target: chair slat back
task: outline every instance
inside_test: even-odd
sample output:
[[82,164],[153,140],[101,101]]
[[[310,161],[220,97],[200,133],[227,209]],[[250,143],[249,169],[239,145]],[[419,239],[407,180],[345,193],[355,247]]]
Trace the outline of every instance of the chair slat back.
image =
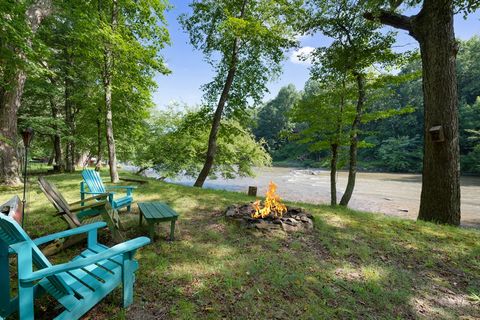
[[81,222],[78,220],[77,216],[70,211],[68,202],[66,200],[62,195],[56,186],[48,181],[43,177],[38,178],[39,185],[41,189],[47,198],[54,206],[58,211],[58,212],[65,213],[68,217],[76,226],[80,226]]
[[93,170],[89,169],[86,169],[82,171],[82,176],[89,189],[90,192],[98,193],[99,194],[106,193],[106,189],[105,187],[98,171]]
[[[52,266],[52,265],[39,249],[33,242],[26,232],[22,228],[12,216],[3,213],[3,208],[0,214],[0,240],[9,246],[23,242],[29,243],[29,247],[32,251],[32,259],[33,264],[36,268],[41,269]],[[53,286],[61,293],[68,294],[72,291],[63,280],[57,276],[52,276],[47,278]],[[0,207],[4,208],[13,201],[13,197],[10,201]]]

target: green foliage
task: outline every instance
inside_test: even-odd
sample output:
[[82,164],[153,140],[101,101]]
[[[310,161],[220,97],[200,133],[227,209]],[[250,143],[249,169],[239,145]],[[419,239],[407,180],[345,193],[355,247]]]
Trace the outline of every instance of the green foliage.
[[470,104],[475,103],[475,101],[480,95],[480,37],[477,35],[468,40],[460,42],[460,50],[457,59],[457,69],[458,81],[459,95],[466,103]]
[[[302,0],[273,1],[269,0],[245,0],[241,1],[225,0],[204,0],[191,3],[192,14],[180,16],[180,22],[190,36],[190,41],[194,47],[204,53],[206,61],[212,65],[216,74],[213,81],[204,86],[205,99],[212,108],[223,90],[228,71],[234,67],[236,71],[234,81],[229,93],[226,113],[236,115],[242,114],[245,107],[251,102],[258,104],[267,90],[266,84],[279,75],[281,70],[280,63],[284,58],[284,52],[298,43],[294,39],[295,31],[292,25],[299,13]],[[236,58],[231,57],[237,50],[238,54]]]
[[389,171],[398,172],[407,172],[412,171],[417,172],[421,170],[422,162],[422,147],[420,138],[418,135],[413,138],[407,136],[397,137],[399,138],[392,137],[385,140],[379,145],[378,152],[378,156],[383,168]]
[[[192,110],[184,112],[176,112],[172,110],[156,114],[149,123],[149,133],[147,137],[136,149],[134,163],[140,166],[153,167],[163,175],[169,177],[174,177],[180,174],[195,177],[201,171],[210,128],[211,119],[208,110],[204,108],[199,110]],[[252,167],[270,165],[270,157],[263,147],[263,142],[256,142],[252,134],[235,120],[231,119],[222,121],[217,144],[217,154],[211,174],[212,177],[219,176],[226,178],[232,178],[236,176],[242,176],[253,175]]]
[[268,102],[259,109],[256,118],[256,123],[253,132],[258,140],[263,139],[266,141],[266,146],[270,152],[274,152],[282,147],[287,142],[282,133],[286,131],[288,132],[293,129],[293,124],[290,120],[288,115],[290,111],[300,98],[300,94],[295,89],[294,85],[290,84],[288,86],[281,88],[276,97]]
[[[37,33],[37,41],[42,44],[33,46],[37,54],[42,54],[41,64],[42,68],[35,74],[30,74],[26,83],[21,112],[20,127],[33,126],[37,133],[35,143],[43,147],[38,151],[45,157],[51,154],[51,135],[58,132],[64,141],[73,141],[78,154],[97,155],[98,141],[96,126],[100,125],[100,141],[105,148],[104,119],[104,89],[102,81],[104,48],[107,43],[113,53],[115,61],[113,69],[113,92],[112,97],[114,130],[119,158],[124,161],[132,158],[132,144],[140,143],[140,138],[144,136],[144,124],[153,105],[151,94],[156,87],[154,76],[158,73],[165,74],[169,72],[160,53],[162,48],[169,43],[169,39],[164,12],[169,6],[166,0],[154,0],[142,1],[118,0],[119,12],[118,27],[113,31],[109,22],[111,14],[112,0],[80,1],[71,1],[55,2],[55,12],[42,26]],[[58,109],[57,119],[52,118],[52,109]],[[67,104],[71,110],[71,116],[66,114]]]
[[469,135],[468,140],[472,142],[473,146],[472,151],[470,152],[462,158],[462,165],[466,172],[476,173],[480,173],[480,130],[466,130]]
[[347,0],[335,1],[328,1],[310,0],[309,17],[306,29],[310,32],[321,31],[324,35],[333,39],[331,46],[317,48],[314,52],[313,58],[314,64],[312,71],[314,77],[319,78],[333,72],[339,72],[363,73],[372,66],[376,65],[382,68],[394,67],[403,60],[404,55],[394,53],[391,49],[396,33],[392,32],[383,33],[378,30],[379,25],[375,22],[367,21],[362,14],[365,10],[365,6],[363,2]]
[[[424,0],[368,0],[367,2],[370,7],[374,10],[384,10],[392,12],[401,12],[410,8],[416,8],[423,4]],[[450,3],[454,6],[455,12],[463,13],[464,17],[465,17],[474,12],[480,7],[480,3],[476,0],[454,0]]]
[[347,88],[346,79],[339,78],[336,82],[329,82],[323,83],[319,81],[311,80],[305,85],[305,93],[300,101],[295,107],[292,112],[293,121],[306,125],[298,133],[294,134],[294,138],[299,140],[299,143],[308,144],[310,151],[328,150],[333,143],[339,146],[349,145],[350,127],[355,111],[355,107],[353,99],[355,99],[355,92],[350,83]]

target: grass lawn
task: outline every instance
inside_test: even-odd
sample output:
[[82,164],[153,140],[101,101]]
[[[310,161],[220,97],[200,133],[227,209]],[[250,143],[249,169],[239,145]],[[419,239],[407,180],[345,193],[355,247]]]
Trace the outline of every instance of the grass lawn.
[[[208,190],[172,185],[151,180],[148,184],[139,186],[134,195],[136,201],[165,201],[181,215],[177,223],[176,240],[172,243],[165,241],[169,231],[169,223],[161,224],[159,232],[161,239],[137,252],[140,267],[137,273],[134,304],[126,311],[121,308],[121,290],[117,289],[87,315],[87,319],[347,319],[480,319],[480,231],[471,230],[398,219],[343,209],[303,204],[315,217],[315,229],[309,234],[295,234],[288,236],[270,236],[249,232],[224,220],[222,213],[229,204],[252,201],[247,196],[237,193]],[[52,214],[56,212],[34,182],[29,193],[30,208],[26,222],[26,230],[33,238],[65,229],[67,224]],[[56,184],[70,202],[79,199],[80,173],[49,176],[48,179]],[[138,209],[134,205],[134,213],[122,215],[130,238],[148,234],[147,229],[138,227]],[[54,313],[52,300],[42,299],[36,306],[39,319]],[[21,195],[22,189],[0,188],[0,204],[15,194]],[[75,247],[55,257],[58,262],[78,252],[80,248]],[[103,240],[110,242],[106,232]]]

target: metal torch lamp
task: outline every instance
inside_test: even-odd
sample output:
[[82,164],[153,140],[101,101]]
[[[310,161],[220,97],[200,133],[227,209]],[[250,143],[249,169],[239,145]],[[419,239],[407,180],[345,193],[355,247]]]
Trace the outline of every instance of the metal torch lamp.
[[23,181],[24,185],[23,192],[23,197],[22,204],[23,202],[22,215],[22,228],[24,224],[25,214],[26,199],[27,177],[27,173],[28,155],[28,151],[29,147],[34,135],[34,132],[32,128],[28,128],[26,129],[25,129],[21,132],[24,145],[25,149],[24,168],[24,177]]

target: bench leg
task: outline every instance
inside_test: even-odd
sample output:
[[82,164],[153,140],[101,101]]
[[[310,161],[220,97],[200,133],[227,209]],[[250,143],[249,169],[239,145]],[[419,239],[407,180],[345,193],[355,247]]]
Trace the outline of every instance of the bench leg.
[[171,221],[170,236],[170,241],[174,241],[174,235],[175,229],[176,219],[175,219]]
[[147,220],[148,224],[149,231],[150,237],[152,242],[154,242],[155,232],[155,223]]
[[140,210],[139,215],[139,226],[143,226],[142,225],[143,214]]

